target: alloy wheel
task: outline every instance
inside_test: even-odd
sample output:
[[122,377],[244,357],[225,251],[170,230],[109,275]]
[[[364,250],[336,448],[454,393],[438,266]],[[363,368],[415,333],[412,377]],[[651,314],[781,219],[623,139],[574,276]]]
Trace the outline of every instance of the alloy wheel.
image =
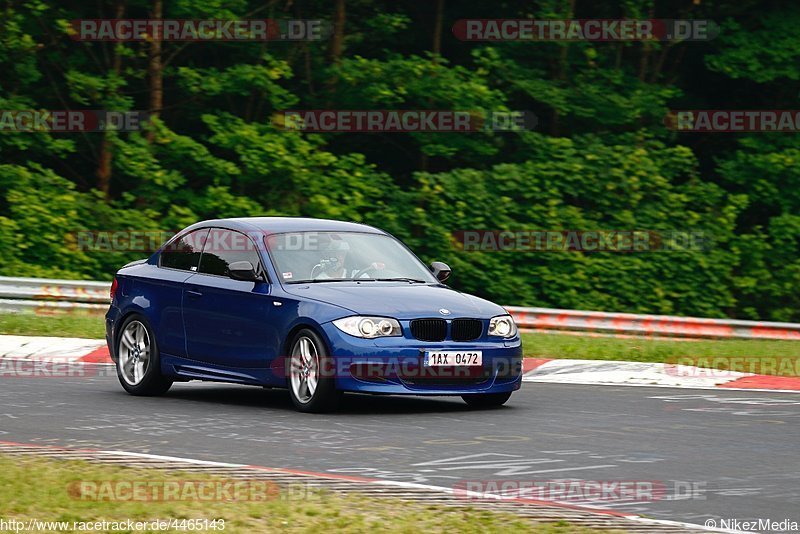
[[145,326],[139,320],[133,320],[126,326],[120,337],[119,348],[119,365],[123,381],[134,387],[142,382],[149,367],[151,352],[149,335]]
[[319,371],[320,363],[318,350],[313,340],[305,336],[301,336],[295,343],[291,355],[291,372],[290,380],[292,389],[295,396],[301,403],[307,403],[311,401],[319,383]]

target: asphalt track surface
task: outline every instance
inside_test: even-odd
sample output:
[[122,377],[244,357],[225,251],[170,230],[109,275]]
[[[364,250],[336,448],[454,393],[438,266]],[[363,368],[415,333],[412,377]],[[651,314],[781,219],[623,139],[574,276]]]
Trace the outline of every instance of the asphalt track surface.
[[569,502],[702,525],[708,519],[732,518],[746,520],[800,520],[800,394],[637,387],[590,386],[525,383],[504,408],[474,412],[458,398],[347,395],[340,412],[324,415],[299,414],[293,409],[287,391],[202,383],[176,384],[164,398],[136,398],[124,393],[114,376],[54,378],[0,377],[0,441],[137,452],[413,482],[450,487],[468,481],[584,479],[591,481],[658,481],[667,493],[649,502]]

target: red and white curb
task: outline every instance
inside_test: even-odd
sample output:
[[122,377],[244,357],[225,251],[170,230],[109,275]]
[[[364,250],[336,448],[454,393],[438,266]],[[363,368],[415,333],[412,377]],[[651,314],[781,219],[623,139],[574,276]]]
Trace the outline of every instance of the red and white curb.
[[800,377],[775,376],[710,369],[686,365],[619,361],[525,358],[523,365],[523,381],[569,384],[629,386],[669,387],[673,388],[755,390],[778,392],[800,392]]
[[[800,377],[775,376],[708,369],[684,365],[619,361],[525,358],[523,362],[523,381],[569,384],[666,387],[672,388],[758,390],[777,392],[800,392]],[[38,362],[113,364],[105,340],[57,337],[0,335],[0,360],[22,360]]]
[[29,336],[0,335],[0,359],[21,359],[35,361],[55,361],[61,363],[112,363],[105,340],[61,337]]

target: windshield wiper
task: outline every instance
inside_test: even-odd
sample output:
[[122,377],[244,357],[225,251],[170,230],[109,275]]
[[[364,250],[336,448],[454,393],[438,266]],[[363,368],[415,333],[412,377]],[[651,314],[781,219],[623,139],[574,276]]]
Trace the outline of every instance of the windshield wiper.
[[396,277],[392,278],[373,278],[369,280],[382,281],[403,281],[411,283],[429,283],[427,281],[406,277]]
[[353,282],[358,280],[350,278],[335,278],[331,279],[323,279],[301,280],[284,282],[287,284],[302,284],[317,283],[340,282]]
[[349,278],[320,279],[304,280],[295,280],[284,282],[287,284],[308,284],[317,283],[340,282],[358,282],[356,283],[375,281],[398,281],[412,283],[430,283],[423,280],[405,277],[396,277],[392,278],[361,278],[357,279]]

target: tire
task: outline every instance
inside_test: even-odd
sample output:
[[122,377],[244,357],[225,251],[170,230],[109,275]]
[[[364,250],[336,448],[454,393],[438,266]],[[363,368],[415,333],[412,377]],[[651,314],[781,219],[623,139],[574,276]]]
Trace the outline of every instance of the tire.
[[116,349],[117,361],[116,366],[118,379],[125,390],[132,395],[139,396],[157,396],[166,393],[172,385],[173,381],[162,375],[160,365],[160,357],[155,336],[146,318],[138,314],[129,315],[123,322],[116,341]]
[[318,334],[309,329],[303,329],[297,333],[292,341],[287,363],[289,375],[288,380],[289,392],[293,403],[298,411],[310,413],[323,413],[335,410],[338,406],[342,393],[335,388],[335,376],[321,376],[320,369],[329,370],[336,370],[335,366],[324,342]]
[[462,398],[470,407],[477,408],[494,408],[502,406],[511,396],[512,392],[508,392],[506,393],[483,394],[463,395]]

